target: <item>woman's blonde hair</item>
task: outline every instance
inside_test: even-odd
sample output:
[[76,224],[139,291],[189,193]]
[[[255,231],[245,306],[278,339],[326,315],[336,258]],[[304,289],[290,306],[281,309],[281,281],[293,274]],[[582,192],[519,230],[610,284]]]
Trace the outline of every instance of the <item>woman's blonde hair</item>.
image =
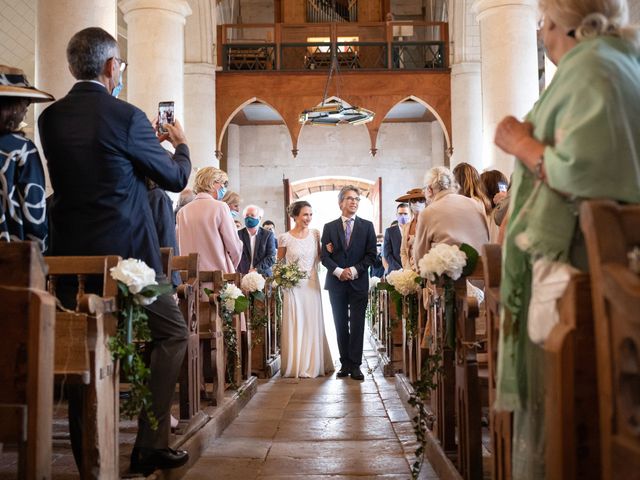
[[437,193],[441,191],[450,191],[457,193],[459,186],[452,172],[447,168],[443,166],[436,166],[427,171],[424,178],[425,188],[430,186],[434,193]]
[[626,39],[634,46],[636,50],[640,50],[640,28],[629,24],[629,12],[627,0],[540,0],[539,7],[541,12],[546,15],[553,21],[568,31],[575,31],[575,36],[578,41],[586,40],[604,35],[615,36]]
[[214,167],[204,167],[197,171],[195,178],[193,190],[196,194],[204,192],[205,193],[212,193],[215,191],[214,184],[224,184],[228,179],[227,174],[223,171]]
[[490,212],[491,208],[491,202],[488,197],[485,190],[484,185],[481,181],[480,176],[476,168],[470,164],[465,162],[462,162],[453,169],[453,174],[457,182],[460,186],[459,192],[460,194],[470,198],[479,200],[484,206],[486,213]]
[[238,206],[242,203],[242,199],[238,193],[233,191],[228,191],[224,196],[222,199],[223,202],[227,203],[230,207],[234,205]]

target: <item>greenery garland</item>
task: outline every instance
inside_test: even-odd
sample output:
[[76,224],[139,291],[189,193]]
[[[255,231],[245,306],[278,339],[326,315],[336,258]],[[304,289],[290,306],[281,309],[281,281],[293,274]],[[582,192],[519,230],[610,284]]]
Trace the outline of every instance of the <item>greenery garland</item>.
[[249,293],[249,303],[248,308],[250,319],[249,327],[252,331],[252,346],[261,344],[264,340],[264,330],[268,323],[268,317],[266,309],[265,295],[263,291],[258,290]]
[[415,452],[416,459],[412,466],[412,479],[418,479],[424,461],[425,447],[428,436],[427,430],[431,429],[435,420],[435,416],[426,408],[425,403],[437,386],[436,379],[438,374],[443,371],[442,364],[442,357],[441,353],[438,349],[434,354],[425,356],[422,363],[420,378],[413,383],[413,391],[409,398],[408,403],[416,409],[416,414],[412,419],[415,434],[419,445]]

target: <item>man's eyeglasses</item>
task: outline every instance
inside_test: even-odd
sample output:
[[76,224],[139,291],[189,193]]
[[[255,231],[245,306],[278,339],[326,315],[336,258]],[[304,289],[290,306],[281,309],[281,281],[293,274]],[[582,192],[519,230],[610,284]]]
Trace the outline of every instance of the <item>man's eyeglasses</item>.
[[119,70],[122,74],[124,72],[127,67],[127,64],[125,60],[117,57],[113,57],[114,60],[118,61],[119,65]]
[[360,197],[356,197],[348,196],[349,197],[344,197],[344,200],[349,201],[351,201],[360,202],[361,198]]

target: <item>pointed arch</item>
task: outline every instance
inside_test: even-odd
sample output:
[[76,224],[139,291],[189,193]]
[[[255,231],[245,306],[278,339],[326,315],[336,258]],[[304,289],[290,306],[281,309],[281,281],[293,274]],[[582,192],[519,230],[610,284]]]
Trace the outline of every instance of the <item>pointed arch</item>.
[[227,114],[224,122],[218,132],[216,146],[217,150],[221,149],[223,139],[229,125],[235,116],[247,106],[253,103],[258,102],[263,104],[270,108],[278,114],[287,128],[293,146],[293,134],[281,112],[275,107],[268,102],[258,97],[253,97],[246,100],[233,109],[230,113]]
[[[433,114],[437,121],[441,127],[444,134],[447,147],[448,151],[451,151],[451,140],[450,133],[442,117],[437,110],[433,107],[426,101],[417,96],[413,95],[408,95],[408,96],[393,104],[384,112],[384,116],[380,123],[383,123],[389,113],[395,106],[410,100],[414,101],[422,105]],[[376,135],[374,140],[374,144],[377,145],[377,140],[378,130],[376,130]]]

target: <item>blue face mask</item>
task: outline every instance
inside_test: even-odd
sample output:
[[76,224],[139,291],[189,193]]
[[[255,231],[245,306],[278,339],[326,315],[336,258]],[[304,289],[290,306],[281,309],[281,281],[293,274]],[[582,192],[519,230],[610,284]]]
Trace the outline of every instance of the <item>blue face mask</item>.
[[116,98],[118,97],[118,96],[121,92],[123,88],[123,71],[121,71],[119,76],[119,80],[117,86],[112,90],[111,95]]
[[407,213],[403,214],[397,214],[397,218],[398,222],[400,225],[404,225],[408,223],[410,221],[410,217],[409,214],[405,214]]
[[253,228],[257,226],[258,225],[260,220],[257,218],[250,217],[246,217],[244,220],[245,225],[249,228]]
[[222,186],[217,192],[217,199],[221,201],[225,195],[227,191],[226,187]]

